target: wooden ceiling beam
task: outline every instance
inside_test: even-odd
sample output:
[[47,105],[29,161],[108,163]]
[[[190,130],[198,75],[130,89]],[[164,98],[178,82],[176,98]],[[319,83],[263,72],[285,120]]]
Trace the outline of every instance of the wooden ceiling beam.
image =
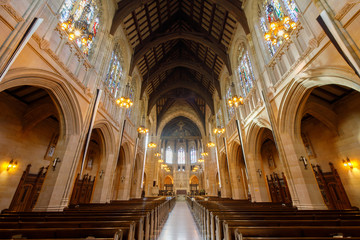
[[164,95],[173,90],[181,88],[187,89],[193,92],[198,96],[201,97],[211,110],[212,114],[214,114],[214,103],[211,95],[204,87],[201,83],[192,80],[193,76],[187,71],[182,75],[176,73],[176,72],[168,76],[167,80],[162,83],[160,88],[159,86],[149,97],[148,106],[148,116],[152,109],[156,104],[159,99]]
[[135,49],[134,54],[131,61],[129,73],[131,76],[135,66],[141,58],[145,55],[147,51],[165,42],[173,40],[182,39],[193,41],[204,45],[213,50],[222,60],[225,64],[227,68],[230,76],[232,72],[231,69],[230,59],[224,46],[216,41],[215,42],[210,40],[208,34],[204,34],[196,32],[189,32],[178,31],[174,32],[170,32],[159,34],[154,34],[143,40],[143,44],[137,45]]
[[157,116],[158,121],[156,122],[160,122],[159,119],[161,119],[165,113],[173,104],[173,102],[174,104],[176,100],[173,98],[168,98],[162,108],[160,112]]
[[[113,20],[110,32],[110,34],[114,35],[118,28],[126,17],[132,12],[139,7],[150,2],[152,0],[123,0],[118,3],[118,9],[115,14]],[[242,26],[246,34],[249,34],[250,32],[245,13],[244,12],[241,7],[243,2],[236,0],[210,0],[220,6],[221,5],[224,9],[231,13],[235,18]]]
[[149,73],[149,78],[145,78],[142,83],[141,90],[140,98],[142,98],[144,92],[147,87],[147,85],[151,82],[158,76],[164,72],[171,69],[178,67],[182,67],[194,70],[205,76],[209,81],[213,83],[215,87],[218,92],[219,96],[221,96],[220,85],[219,81],[211,74],[212,70],[206,65],[203,62],[199,61],[195,61],[185,58],[187,59],[184,58],[180,59],[175,59],[169,62],[164,62],[161,64],[157,65],[156,70]]

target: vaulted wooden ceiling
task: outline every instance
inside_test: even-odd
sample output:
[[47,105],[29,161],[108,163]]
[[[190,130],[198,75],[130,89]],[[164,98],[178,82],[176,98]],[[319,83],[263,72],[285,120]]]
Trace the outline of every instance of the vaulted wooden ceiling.
[[241,7],[242,3],[238,0],[120,0],[118,4],[118,9],[114,18],[111,33],[115,33],[118,27],[122,27],[127,35],[129,42],[133,49],[133,54],[130,66],[130,76],[136,65],[142,75],[141,98],[145,92],[149,97],[148,114],[156,104],[158,119],[180,97],[179,92],[187,93],[187,101],[204,121],[205,115],[205,107],[201,104],[207,104],[213,114],[214,109],[212,96],[216,91],[221,98],[219,75],[223,68],[227,69],[231,76],[232,72],[228,52],[237,23],[240,23],[246,34],[249,30],[245,15]]

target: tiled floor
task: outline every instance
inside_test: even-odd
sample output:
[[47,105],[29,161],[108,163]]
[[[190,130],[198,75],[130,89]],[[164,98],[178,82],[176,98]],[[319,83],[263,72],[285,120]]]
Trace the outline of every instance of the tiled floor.
[[185,201],[177,201],[175,206],[165,224],[159,237],[160,240],[201,240],[201,237],[195,222],[187,205]]

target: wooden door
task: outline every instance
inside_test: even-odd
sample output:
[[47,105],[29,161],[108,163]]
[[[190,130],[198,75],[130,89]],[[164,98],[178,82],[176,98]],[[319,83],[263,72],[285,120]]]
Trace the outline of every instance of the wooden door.
[[37,174],[31,174],[30,172],[31,164],[29,164],[23,174],[21,178],[9,208],[10,211],[18,212],[31,211],[34,207],[36,203],[42,187],[47,171],[48,167],[46,168],[42,167]]

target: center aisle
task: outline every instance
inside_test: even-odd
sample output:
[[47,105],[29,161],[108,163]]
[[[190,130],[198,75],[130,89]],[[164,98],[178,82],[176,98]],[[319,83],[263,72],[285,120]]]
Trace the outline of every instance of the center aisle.
[[177,201],[175,206],[165,224],[159,237],[160,240],[201,240],[200,234],[198,230],[195,222],[187,205],[186,201]]

